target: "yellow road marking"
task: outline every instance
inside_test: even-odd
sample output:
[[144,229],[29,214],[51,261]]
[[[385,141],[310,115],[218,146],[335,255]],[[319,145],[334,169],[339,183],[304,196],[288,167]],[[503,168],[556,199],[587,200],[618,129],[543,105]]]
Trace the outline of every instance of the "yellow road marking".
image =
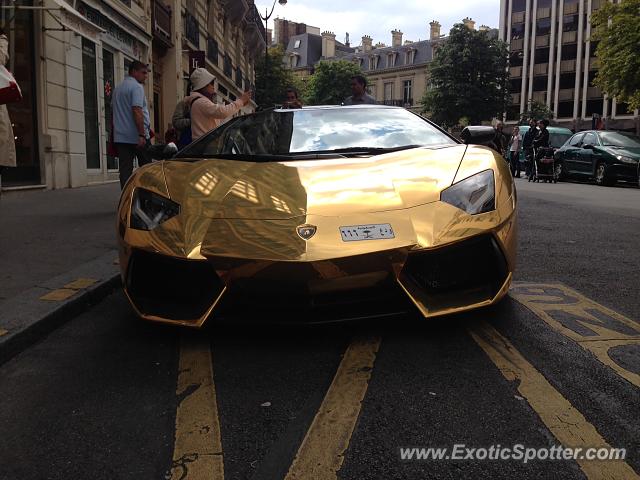
[[381,341],[379,337],[354,340],[345,353],[330,387],[326,394],[321,406],[308,431],[284,480],[304,479],[325,480],[337,478],[337,473],[344,460],[344,453],[348,447],[368,385],[376,355]]
[[58,289],[52,291],[45,295],[39,298],[40,300],[51,301],[62,301],[67,299],[74,295],[78,291],[71,289]]
[[576,342],[584,349],[594,354],[599,361],[612,369],[619,375],[634,385],[640,388],[640,375],[617,364],[608,354],[611,348],[622,345],[640,345],[640,325],[632,320],[591,300],[562,284],[538,284],[518,283],[513,286],[510,295],[543,320],[556,331]]
[[[491,326],[484,322],[468,330],[472,337],[499,369],[508,381],[519,381],[518,391],[528,402],[554,436],[565,447],[580,448],[611,448],[609,444],[602,438],[593,425],[588,422],[581,413],[550,384],[515,348],[511,343]],[[640,478],[628,464],[621,460],[592,461],[576,460],[588,479],[636,479]]]
[[0,329],[0,336],[1,336],[5,335],[9,333],[8,331],[4,329]]
[[178,406],[176,414],[175,440],[171,480],[224,480],[223,455],[215,387],[213,380],[212,358],[209,343],[206,339],[183,335],[181,339],[179,369],[177,392],[178,397],[184,396]]
[[64,286],[64,288],[78,290],[87,288],[97,283],[97,280],[88,278],[80,278]]

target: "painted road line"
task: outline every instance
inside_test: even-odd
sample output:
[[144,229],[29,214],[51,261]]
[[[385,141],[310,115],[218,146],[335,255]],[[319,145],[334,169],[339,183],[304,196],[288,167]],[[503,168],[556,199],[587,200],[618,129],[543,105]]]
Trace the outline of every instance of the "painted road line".
[[510,296],[530,310],[556,331],[576,342],[584,349],[592,353],[602,363],[610,367],[616,373],[640,389],[640,376],[637,372],[631,371],[616,362],[609,354],[611,349],[622,345],[640,350],[640,324],[591,300],[562,284],[516,283],[510,291]]
[[173,462],[170,474],[171,480],[224,480],[223,454],[215,388],[213,378],[212,356],[208,339],[185,335],[181,338],[179,369],[176,394],[180,400],[176,414],[175,439]]
[[[482,348],[508,381],[519,381],[518,390],[558,441],[566,448],[581,448],[585,451],[590,448],[611,448],[591,423],[560,394],[515,348],[512,344],[489,324],[483,322],[469,329],[471,335],[478,345]],[[636,479],[640,478],[628,464],[622,460],[591,461],[583,460],[576,460],[588,479]]]
[[64,286],[63,288],[76,290],[85,289],[97,283],[99,281],[95,279],[85,278],[80,278]]
[[40,300],[49,301],[62,301],[67,299],[71,297],[77,293],[77,290],[69,289],[56,289],[39,298]]
[[290,480],[312,479],[317,480],[337,479],[337,471],[341,468],[344,458],[344,453],[349,445],[368,385],[377,352],[381,341],[379,336],[354,340],[346,350],[332,383],[324,398],[320,408],[307,432],[285,479]]

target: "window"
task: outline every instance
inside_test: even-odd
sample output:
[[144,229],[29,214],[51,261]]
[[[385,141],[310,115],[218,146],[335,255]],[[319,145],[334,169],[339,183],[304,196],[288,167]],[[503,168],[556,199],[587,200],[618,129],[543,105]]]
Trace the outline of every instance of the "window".
[[524,38],[525,34],[525,27],[524,23],[519,23],[521,24],[516,24],[512,25],[511,38],[512,40]]
[[294,44],[294,48],[296,49],[300,48],[301,40],[297,39],[299,40],[295,40]]
[[594,113],[602,115],[603,113],[603,99],[593,99],[591,100],[587,100],[586,105],[586,116],[592,116]]
[[408,65],[413,64],[415,59],[415,51],[414,49],[410,49],[410,50],[406,52],[406,59],[405,64]]
[[570,146],[574,147],[578,147],[582,144],[582,140],[584,136],[584,133],[580,133],[575,135],[570,139],[569,144]]
[[573,101],[568,101],[564,102],[559,102],[558,107],[558,117],[563,118],[571,118],[573,115],[573,108],[574,104]]
[[403,104],[406,104],[413,105],[412,90],[412,80],[405,80],[403,83]]
[[523,52],[514,52],[510,54],[509,65],[512,67],[521,66],[523,65]]
[[560,80],[559,85],[560,89],[570,89],[575,88],[575,84],[576,74],[574,73],[564,73],[560,75]]
[[542,19],[538,20],[536,30],[536,34],[537,36],[541,36],[550,34],[551,30],[551,19],[549,18],[544,18],[546,19]]
[[237,67],[236,70],[236,74],[235,83],[241,90],[243,86],[243,75],[242,71],[240,67]]
[[550,49],[548,48],[539,48],[535,50],[535,63],[548,63],[549,61]]
[[548,76],[536,76],[533,80],[533,91],[546,91],[547,89]]
[[231,57],[227,54],[225,54],[224,59],[224,66],[223,71],[224,69],[224,74],[229,78],[233,77],[232,76],[232,70],[233,72]]
[[512,9],[513,12],[524,12],[526,9],[526,0],[513,0],[513,4]]
[[217,41],[210,37],[207,40],[207,58],[216,66],[218,66],[218,46]]
[[393,100],[393,83],[385,83],[384,86],[384,100],[385,102],[389,102]]
[[552,0],[538,0],[537,7],[540,8],[548,8],[552,6]]
[[578,31],[579,15],[565,15],[563,18],[563,32],[574,31]]
[[599,143],[595,134],[591,132],[585,134],[583,142],[583,145],[598,145]]
[[521,91],[522,84],[521,79],[513,79],[510,81],[511,87],[509,91],[512,93],[520,93]]
[[187,11],[185,14],[185,35],[188,41],[197,47],[199,47],[199,26],[196,18]]
[[561,51],[561,60],[572,60],[577,58],[577,44],[570,44],[568,45],[563,45]]

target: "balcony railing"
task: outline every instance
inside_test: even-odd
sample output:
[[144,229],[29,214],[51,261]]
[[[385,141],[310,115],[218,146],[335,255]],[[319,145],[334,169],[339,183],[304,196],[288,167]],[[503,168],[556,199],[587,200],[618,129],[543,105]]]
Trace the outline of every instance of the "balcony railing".
[[575,31],[566,31],[568,32],[563,32],[562,39],[562,43],[565,44],[576,43],[577,39],[577,32]]
[[524,39],[520,38],[521,39],[516,39],[512,40],[510,45],[511,47],[510,49],[512,52],[515,51],[523,50],[524,43]]
[[587,98],[590,99],[598,99],[603,98],[603,94],[601,89],[597,87],[588,87],[587,90]]
[[561,73],[574,72],[576,69],[576,61],[575,59],[573,60],[567,60],[561,61],[560,67],[560,71]]
[[510,67],[510,68],[509,72],[511,77],[521,77],[522,75],[522,71],[523,67],[521,66],[517,66],[513,67]]
[[247,13],[249,9],[249,2],[246,0],[221,0],[221,2],[226,11],[227,17],[231,24],[236,25],[240,23],[243,19]]
[[244,31],[245,35],[245,41],[249,52],[255,54],[260,51],[263,50],[266,44],[266,32],[260,16],[255,5],[252,3],[245,17],[245,27]]
[[569,4],[565,4],[564,7],[563,14],[565,15],[570,14],[574,14],[578,13],[579,8],[579,4],[577,2],[575,3]]
[[199,27],[197,19],[190,13],[186,11],[185,16],[185,36],[189,42],[199,48]]
[[153,28],[153,38],[165,47],[169,48],[173,46],[172,39],[172,13],[170,8],[166,6],[159,0],[154,0],[153,5],[153,14],[152,18]]
[[525,20],[525,12],[517,12],[512,14],[512,24],[514,24],[523,23]]
[[536,16],[537,19],[542,19],[551,17],[551,8],[549,7],[545,7],[541,8],[538,8]]
[[550,37],[549,35],[546,35],[542,36],[537,36],[535,40],[535,43],[536,47],[545,47],[549,46],[550,42]]
[[521,97],[520,93],[514,93],[512,94],[511,95],[511,105],[520,104],[520,101]]
[[543,63],[541,64],[535,64],[534,67],[534,75],[546,75],[548,72],[548,63]]
[[558,92],[558,97],[559,101],[562,101],[573,100],[574,96],[574,89],[560,89]]

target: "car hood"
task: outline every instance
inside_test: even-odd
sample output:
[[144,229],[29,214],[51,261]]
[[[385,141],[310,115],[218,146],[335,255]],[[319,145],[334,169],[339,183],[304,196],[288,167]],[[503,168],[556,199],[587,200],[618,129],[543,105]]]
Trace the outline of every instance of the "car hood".
[[259,163],[217,159],[213,158],[191,162],[169,161],[163,163],[164,176],[170,198],[180,204],[184,213],[212,218],[241,219],[285,219],[307,215],[337,216],[405,209],[439,200],[441,191],[452,184],[466,149],[466,145],[450,145],[428,148],[418,148],[369,157]]
[[636,160],[640,159],[640,148],[620,147],[613,147],[607,146],[603,148],[608,150],[612,155],[616,156],[620,155],[636,159]]

